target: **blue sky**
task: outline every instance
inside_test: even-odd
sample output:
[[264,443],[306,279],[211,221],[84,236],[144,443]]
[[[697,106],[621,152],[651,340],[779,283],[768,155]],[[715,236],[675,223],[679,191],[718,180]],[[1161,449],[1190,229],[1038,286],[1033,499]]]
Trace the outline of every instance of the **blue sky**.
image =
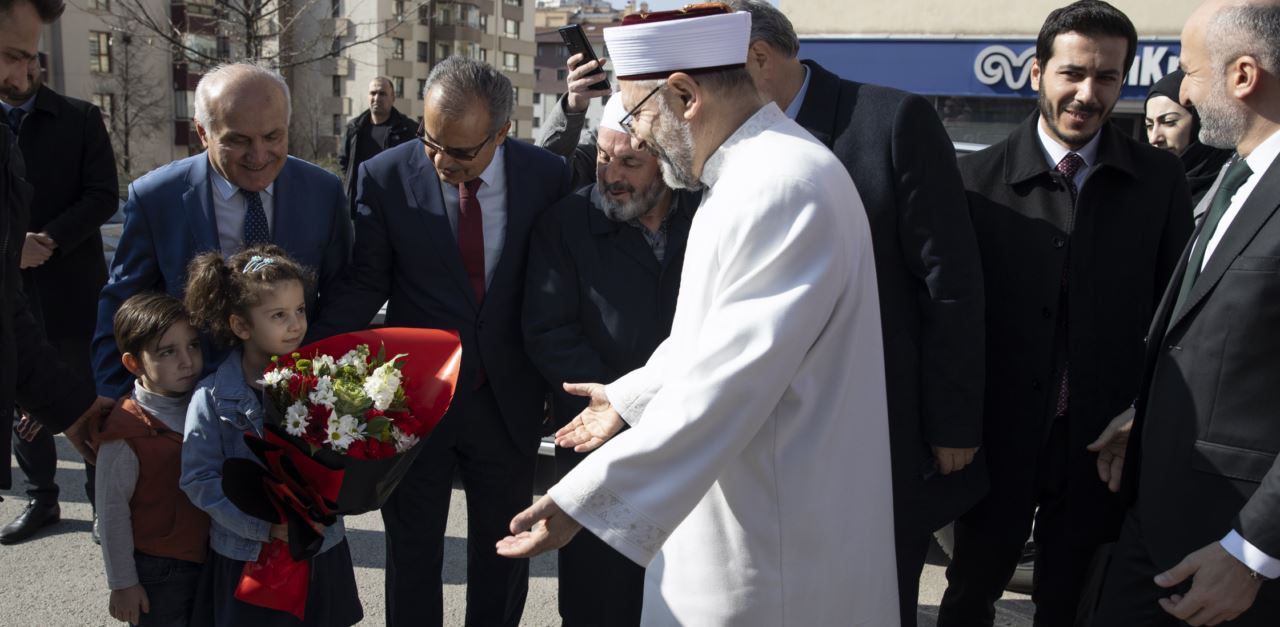
[[[676,9],[696,2],[693,0],[648,0],[649,6],[651,11],[656,11]],[[617,7],[625,6],[625,0],[611,0],[611,4]],[[767,0],[772,4],[777,6],[779,0]],[[638,5],[641,0],[636,0]]]

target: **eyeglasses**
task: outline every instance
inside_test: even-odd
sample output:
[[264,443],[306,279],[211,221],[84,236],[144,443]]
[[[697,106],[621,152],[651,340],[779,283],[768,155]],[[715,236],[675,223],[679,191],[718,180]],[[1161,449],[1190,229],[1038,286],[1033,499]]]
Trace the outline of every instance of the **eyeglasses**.
[[417,132],[416,136],[424,145],[429,150],[435,153],[442,153],[453,159],[460,161],[471,161],[477,158],[482,149],[491,141],[494,139],[495,135],[491,135],[486,137],[485,141],[478,145],[470,148],[459,148],[445,147],[428,138],[425,131],[425,127],[420,126]]
[[620,124],[630,136],[635,137],[636,135],[633,126],[635,114],[643,107],[645,103],[657,93],[662,87],[666,86],[667,82],[663,82],[650,91],[648,94],[620,120]]

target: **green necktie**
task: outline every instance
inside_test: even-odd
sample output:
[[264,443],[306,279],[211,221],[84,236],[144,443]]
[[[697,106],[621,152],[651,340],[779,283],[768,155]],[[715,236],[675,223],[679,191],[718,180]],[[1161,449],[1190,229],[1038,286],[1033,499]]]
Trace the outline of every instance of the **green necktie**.
[[1253,173],[1245,159],[1239,157],[1228,167],[1221,183],[1212,200],[1206,216],[1204,225],[1191,252],[1180,288],[1174,311],[1176,313],[1182,309],[1201,270],[1207,247],[1215,232],[1233,197],[1238,190]]

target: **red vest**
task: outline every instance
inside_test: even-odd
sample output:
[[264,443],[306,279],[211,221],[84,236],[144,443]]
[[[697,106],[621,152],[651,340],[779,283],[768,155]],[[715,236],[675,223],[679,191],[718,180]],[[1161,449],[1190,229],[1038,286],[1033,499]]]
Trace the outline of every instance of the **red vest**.
[[181,463],[182,433],[174,431],[150,416],[131,397],[119,400],[111,413],[99,423],[93,437],[95,446],[114,440],[125,440],[137,457],[139,465],[138,477],[130,503],[135,550],[150,555],[202,563],[206,556],[210,523],[208,515],[194,506],[179,486]]

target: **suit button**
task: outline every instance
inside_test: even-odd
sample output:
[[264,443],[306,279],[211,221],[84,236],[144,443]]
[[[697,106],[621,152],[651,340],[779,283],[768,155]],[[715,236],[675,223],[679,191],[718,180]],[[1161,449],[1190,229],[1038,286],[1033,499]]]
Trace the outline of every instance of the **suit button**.
[[1041,312],[1043,318],[1048,319],[1052,317],[1052,312],[1048,306],[1043,307]]
[[1065,245],[1065,240],[1060,237],[1054,237],[1052,241],[1053,248],[1062,249]]
[[1031,386],[1033,390],[1039,391],[1041,389],[1041,385],[1039,380],[1037,379],[1033,379],[1032,382]]

